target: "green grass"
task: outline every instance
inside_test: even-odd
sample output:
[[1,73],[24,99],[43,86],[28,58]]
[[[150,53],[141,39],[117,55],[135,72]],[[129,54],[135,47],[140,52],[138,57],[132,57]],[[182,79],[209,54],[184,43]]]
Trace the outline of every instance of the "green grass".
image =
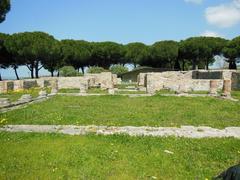
[[85,97],[57,96],[40,103],[30,105],[26,108],[14,110],[0,115],[0,118],[4,118],[7,119],[8,124],[56,124],[97,125],[107,125],[126,126],[130,125],[137,126],[160,126],[203,125],[219,128],[223,128],[229,126],[240,126],[240,116],[239,112],[240,106],[240,102],[235,102],[227,100],[223,100],[210,97],[197,97],[193,98],[187,97],[171,97],[157,96],[132,98],[120,96],[95,96]]
[[171,90],[165,89],[163,89],[158,91],[157,90],[156,95],[167,94],[176,94],[176,92]]
[[240,91],[232,91],[231,96],[232,94],[232,97],[240,100]]
[[[238,163],[240,158],[240,140],[231,138],[213,139],[204,139],[166,138],[141,137],[117,136],[70,136],[53,134],[15,133],[0,133],[0,179],[155,179],[181,179],[185,180],[190,179],[210,179],[229,167]],[[166,154],[164,150],[172,151],[175,154]]]
[[146,91],[115,91],[115,94],[146,94]]
[[209,91],[192,91],[190,92],[188,93],[190,94],[209,94]]
[[[105,94],[108,92],[106,90],[102,90],[99,88],[91,88],[87,90],[87,93],[94,94]],[[61,89],[60,88],[59,93],[80,93],[80,89]]]
[[80,89],[61,89],[57,92],[62,93],[79,93],[80,91]]
[[121,83],[123,84],[119,84],[115,86],[116,88],[121,89],[127,89],[128,86],[132,86],[137,87],[137,85],[132,83]]
[[[13,102],[18,100],[21,96],[25,94],[29,94],[33,96],[31,97],[35,97],[33,98],[37,97],[40,90],[39,88],[32,88],[28,90],[27,90],[11,91],[7,93],[4,93],[0,94],[0,98],[9,98],[9,100]],[[49,90],[47,90],[48,92],[49,94]]]
[[88,89],[87,93],[94,94],[107,94],[108,93],[107,90],[103,90],[99,88],[91,88],[89,89]]

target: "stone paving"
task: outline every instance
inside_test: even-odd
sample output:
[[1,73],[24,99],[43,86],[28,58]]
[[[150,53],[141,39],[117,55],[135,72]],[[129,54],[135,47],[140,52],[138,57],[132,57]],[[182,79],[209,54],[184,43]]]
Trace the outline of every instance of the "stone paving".
[[204,126],[200,127],[188,126],[181,126],[180,128],[174,127],[150,127],[144,126],[140,127],[128,126],[119,127],[111,126],[93,126],[95,125],[86,126],[62,125],[7,125],[0,127],[0,131],[15,132],[25,132],[48,133],[56,133],[72,135],[82,135],[91,134],[104,135],[123,134],[133,136],[147,136],[164,137],[173,136],[177,137],[196,138],[220,138],[229,137],[240,138],[240,127],[227,127],[224,129],[217,129],[209,127]]

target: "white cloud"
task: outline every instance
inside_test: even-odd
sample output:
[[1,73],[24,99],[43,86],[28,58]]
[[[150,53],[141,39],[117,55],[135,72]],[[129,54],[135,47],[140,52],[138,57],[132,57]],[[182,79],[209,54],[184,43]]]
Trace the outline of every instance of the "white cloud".
[[207,30],[201,34],[201,36],[210,37],[223,37],[220,35],[216,32],[211,31]]
[[188,3],[201,4],[203,1],[204,0],[183,0]]
[[215,25],[219,27],[226,28],[231,27],[239,23],[240,21],[240,0],[235,0],[228,4],[221,4],[217,6],[212,7],[208,7],[205,12],[205,16],[209,24]]

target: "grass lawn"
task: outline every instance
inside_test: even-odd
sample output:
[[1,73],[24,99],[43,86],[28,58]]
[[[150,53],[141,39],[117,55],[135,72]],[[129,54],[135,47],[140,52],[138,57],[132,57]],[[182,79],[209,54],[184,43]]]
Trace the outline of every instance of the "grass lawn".
[[132,86],[133,87],[137,87],[137,84],[135,83],[136,84],[132,83],[121,83],[123,84],[119,84],[115,86],[116,88],[121,89],[127,89],[127,87]]
[[176,94],[176,92],[171,90],[165,89],[163,89],[158,91],[157,90],[156,95],[167,94]]
[[[31,97],[35,97],[34,98],[38,96],[39,94],[40,89],[38,88],[33,88],[26,90],[27,89],[23,90],[13,91],[6,93],[4,93],[0,94],[0,98],[9,98],[9,100],[13,102],[18,100],[21,96],[25,94],[29,94],[33,96]],[[46,89],[48,93],[50,93],[50,89]]]
[[[157,179],[206,179],[210,179],[229,167],[238,163],[240,159],[240,140],[231,138],[215,139],[201,139],[169,138],[138,137],[120,136],[70,136],[53,134],[15,133],[2,133],[0,135],[0,179]],[[165,153],[164,150],[172,151],[174,154]]]
[[80,89],[61,89],[57,92],[62,93],[80,93]]
[[91,88],[87,90],[87,93],[94,94],[106,94],[109,92],[107,90],[103,90],[100,88]]
[[209,94],[209,91],[192,91],[190,92],[188,93],[190,94]]
[[[107,90],[103,90],[99,88],[91,88],[87,90],[87,93],[94,94],[107,94]],[[80,93],[80,89],[61,89],[60,88],[59,93]]]
[[232,93],[231,93],[233,98],[235,98],[240,100],[240,91],[232,91]]
[[115,91],[115,94],[146,94],[146,91],[128,91],[124,90],[126,91]]
[[126,126],[130,125],[139,126],[160,126],[203,125],[218,128],[223,128],[229,126],[240,126],[240,116],[239,112],[240,106],[240,102],[236,102],[208,97],[197,97],[193,98],[187,97],[165,97],[157,95],[158,96],[132,98],[120,96],[97,96],[85,97],[57,96],[40,103],[29,105],[28,107],[8,112],[0,115],[0,119],[2,118],[7,119],[7,124],[64,124],[87,125],[107,125]]

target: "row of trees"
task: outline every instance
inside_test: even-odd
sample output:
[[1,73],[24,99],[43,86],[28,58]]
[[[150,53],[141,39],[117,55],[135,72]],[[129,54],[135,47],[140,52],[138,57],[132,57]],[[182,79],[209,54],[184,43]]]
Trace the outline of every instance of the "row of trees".
[[184,70],[191,66],[193,70],[199,67],[208,69],[209,64],[213,63],[215,55],[224,55],[229,63],[229,69],[237,69],[236,62],[240,55],[240,36],[231,40],[227,40],[222,38],[208,37],[193,37],[179,42],[173,41],[163,41],[157,42],[150,46],[137,42],[124,45],[113,42],[90,42],[79,40],[65,40],[59,41],[49,34],[42,32],[24,32],[22,33],[16,33],[11,35],[0,33],[0,68],[13,68],[18,80],[17,68],[22,65],[28,66],[32,78],[39,77],[38,73],[41,68],[44,68],[50,71],[52,75],[62,67],[66,65],[73,66],[77,71],[81,69],[84,74],[84,67],[97,66],[107,69],[114,64],[120,64],[124,66],[125,64],[130,63],[136,67],[137,65],[171,69],[176,70]]
[[9,11],[11,7],[10,2],[10,0],[0,0],[0,23],[1,23],[5,20],[6,16],[6,15]]

